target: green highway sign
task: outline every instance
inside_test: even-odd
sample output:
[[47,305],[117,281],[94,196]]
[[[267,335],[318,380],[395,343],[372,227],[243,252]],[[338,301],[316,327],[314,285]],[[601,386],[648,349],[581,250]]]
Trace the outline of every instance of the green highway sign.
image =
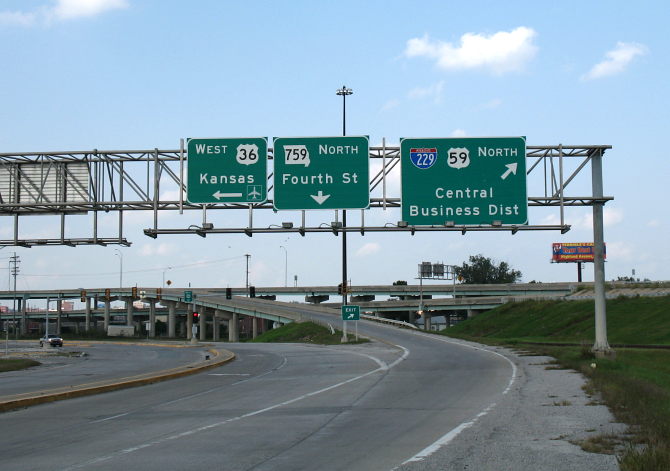
[[342,320],[356,320],[356,321],[360,320],[360,306],[356,305],[341,305]]
[[274,208],[278,210],[340,209],[363,209],[369,207],[369,139],[365,136],[274,138]]
[[423,138],[401,139],[401,180],[402,220],[411,225],[490,225],[495,224],[520,225],[527,224],[526,147],[525,137],[501,137],[497,138]]
[[267,139],[257,138],[193,138],[188,140],[187,149],[188,154],[187,167],[188,172],[187,185],[187,200],[192,203],[261,203],[267,200]]
[[189,303],[193,301],[193,292],[191,291],[184,291],[184,302]]

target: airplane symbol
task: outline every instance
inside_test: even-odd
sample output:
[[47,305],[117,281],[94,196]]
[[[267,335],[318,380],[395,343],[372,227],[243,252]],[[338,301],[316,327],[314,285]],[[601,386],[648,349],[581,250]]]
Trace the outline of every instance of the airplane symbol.
[[261,193],[256,190],[260,187],[256,186],[250,186],[251,191],[247,195],[249,200],[259,200],[261,197]]

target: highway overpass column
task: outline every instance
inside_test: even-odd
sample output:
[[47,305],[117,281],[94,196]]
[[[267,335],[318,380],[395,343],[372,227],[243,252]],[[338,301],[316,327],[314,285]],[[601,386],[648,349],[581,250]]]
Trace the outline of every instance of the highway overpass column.
[[23,298],[18,300],[20,306],[21,314],[21,325],[20,329],[21,335],[26,335],[27,333],[27,305],[26,300],[27,299]]
[[129,326],[134,326],[133,305],[133,298],[131,297],[127,297],[125,298],[126,304],[127,315],[126,324]]
[[109,299],[105,299],[104,311],[103,320],[104,330],[106,334],[108,331],[109,324],[110,320],[110,314],[111,300]]
[[432,326],[432,317],[428,312],[424,311],[424,328],[426,331],[430,331]]
[[172,338],[176,337],[176,302],[172,301],[163,301],[167,304],[168,310],[168,337]]
[[470,319],[476,316],[477,312],[476,310],[472,309],[468,308],[470,309],[467,309],[467,318]]
[[57,314],[56,329],[56,333],[57,335],[61,335],[61,324],[62,304],[62,300],[58,298],[57,303]]
[[85,331],[88,332],[90,331],[91,323],[91,299],[90,297],[86,297],[85,308]]
[[258,328],[257,319],[254,315],[254,317],[252,317],[252,338],[254,339],[257,337],[258,333]]
[[192,339],[192,335],[193,317],[191,310],[192,309],[191,305],[188,305],[186,312],[186,336],[187,340],[191,340]]
[[220,317],[222,314],[221,310],[216,309],[214,312],[212,319],[213,329],[213,341],[220,341],[220,329],[219,325]]
[[153,339],[156,335],[156,300],[152,299],[149,302],[149,336]]
[[229,341],[232,342],[239,342],[239,315],[236,313],[232,313],[232,318],[228,321]]
[[206,340],[207,324],[207,308],[204,306],[198,306],[199,318],[199,338],[202,342]]

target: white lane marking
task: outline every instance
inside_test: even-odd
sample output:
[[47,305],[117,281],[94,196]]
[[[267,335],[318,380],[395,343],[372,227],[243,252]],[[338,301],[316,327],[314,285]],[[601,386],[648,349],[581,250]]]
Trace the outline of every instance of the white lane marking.
[[283,359],[282,364],[280,365],[276,368],[270,370],[262,374],[246,379],[238,381],[232,384],[232,386],[257,379],[273,373],[283,368],[288,362],[288,361],[287,357],[282,357]]
[[209,376],[250,376],[250,374],[240,373],[234,374],[236,373],[210,373]]
[[[484,416],[494,409],[497,403],[492,403],[482,411],[475,416],[472,420],[462,423],[448,432],[433,443],[401,464],[413,462],[421,461],[452,441],[464,430],[470,427],[476,423],[478,419]],[[439,341],[473,349],[493,354],[505,359],[512,367],[512,374],[509,382],[502,394],[504,395],[508,393],[516,379],[517,373],[517,365],[504,355],[484,348],[430,335],[417,333],[417,335]]]
[[[182,397],[171,401],[155,404],[149,407],[158,407],[173,404],[185,400],[208,394],[226,387],[227,386],[218,386],[218,387],[187,396]],[[241,383],[265,376],[277,371],[282,368],[287,364],[287,358],[282,356],[283,360],[282,363],[276,368],[274,368],[260,375],[232,383],[233,386]],[[90,424],[102,422],[115,419],[129,414],[135,411],[130,411],[125,413],[88,423]],[[209,374],[215,376],[250,376],[250,374]]]
[[130,414],[130,412],[126,412],[121,414],[120,414],[102,419],[89,422],[89,424],[92,424],[104,422],[106,421],[115,419]]
[[448,444],[460,434],[464,430],[475,424],[477,420],[485,415],[496,406],[496,403],[492,403],[485,409],[481,412],[471,421],[462,423],[437,440],[432,444],[422,450],[411,458],[402,463],[403,465],[412,462],[422,461],[422,460],[436,452],[440,448]]
[[[367,377],[378,372],[385,371],[395,366],[405,359],[406,359],[410,352],[404,347],[396,345],[403,350],[403,355],[386,368],[380,366],[379,368],[321,389],[307,393],[292,399],[261,409],[208,425],[199,427],[128,448],[78,464],[73,465],[62,470],[69,471],[93,465],[140,450],[156,445],[175,440],[201,432],[206,431],[240,420],[258,415],[273,410],[277,408],[295,403],[302,400],[340,387]],[[377,360],[377,364],[383,364],[382,360]]]

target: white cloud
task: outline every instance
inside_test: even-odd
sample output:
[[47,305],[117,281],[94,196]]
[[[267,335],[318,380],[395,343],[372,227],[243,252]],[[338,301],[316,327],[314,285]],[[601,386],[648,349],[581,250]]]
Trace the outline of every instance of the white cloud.
[[37,22],[48,23],[52,21],[61,21],[87,17],[93,17],[111,10],[126,8],[129,6],[128,0],[57,0],[51,4],[40,6],[31,11],[0,11],[0,25],[31,26]]
[[388,100],[381,108],[381,111],[384,112],[384,111],[388,111],[397,107],[400,105],[400,101],[396,99],[390,99],[392,100]]
[[612,260],[623,261],[632,261],[638,259],[638,257],[633,255],[638,252],[633,246],[624,242],[607,242],[606,245],[606,253],[607,260],[614,261]]
[[458,128],[460,129],[456,129],[449,135],[452,137],[466,137],[467,135],[466,131],[462,129]]
[[110,10],[125,8],[129,6],[127,0],[58,0],[53,10],[54,15],[60,19],[69,19],[82,17],[95,16]]
[[[180,197],[180,192],[179,188],[174,190],[167,190],[160,194],[160,200],[163,201],[178,201]],[[185,201],[185,199],[186,195],[184,193],[183,197]]]
[[648,53],[648,49],[644,44],[618,42],[615,48],[605,53],[606,59],[594,65],[589,72],[582,76],[582,80],[590,80],[597,79],[618,74],[625,70],[635,57]]
[[511,31],[501,31],[491,35],[468,33],[461,36],[459,45],[441,41],[433,41],[426,35],[421,38],[413,38],[407,41],[407,45],[404,53],[406,57],[425,57],[435,60],[439,67],[446,70],[456,70],[482,68],[487,69],[496,74],[501,74],[521,70],[525,64],[535,56],[538,48],[533,44],[533,40],[537,33],[533,29],[525,27],[519,27]]
[[[623,221],[624,217],[623,212],[616,208],[609,208],[605,207],[603,213],[603,223],[604,227],[610,227],[618,224]],[[593,229],[593,216],[592,212],[587,212],[589,213],[584,214],[583,218],[574,224],[577,227],[584,229]]]
[[440,102],[442,98],[443,91],[444,85],[444,80],[425,87],[418,87],[413,89],[408,92],[408,97],[411,99],[430,99],[436,104]]
[[371,255],[377,253],[381,250],[381,246],[378,243],[372,242],[365,244],[356,251],[356,256],[364,256]]
[[167,255],[177,253],[177,248],[174,244],[166,243],[161,243],[157,244],[143,244],[139,250],[139,256],[148,256]]
[[18,11],[2,11],[0,14],[0,25],[9,25],[28,26],[32,25],[35,21],[37,15],[34,13],[26,13]]
[[653,219],[648,222],[647,225],[649,227],[656,228],[661,226],[660,221],[657,219]]
[[488,110],[496,108],[502,105],[503,101],[499,98],[495,98],[487,102],[481,104],[475,107],[475,110]]

